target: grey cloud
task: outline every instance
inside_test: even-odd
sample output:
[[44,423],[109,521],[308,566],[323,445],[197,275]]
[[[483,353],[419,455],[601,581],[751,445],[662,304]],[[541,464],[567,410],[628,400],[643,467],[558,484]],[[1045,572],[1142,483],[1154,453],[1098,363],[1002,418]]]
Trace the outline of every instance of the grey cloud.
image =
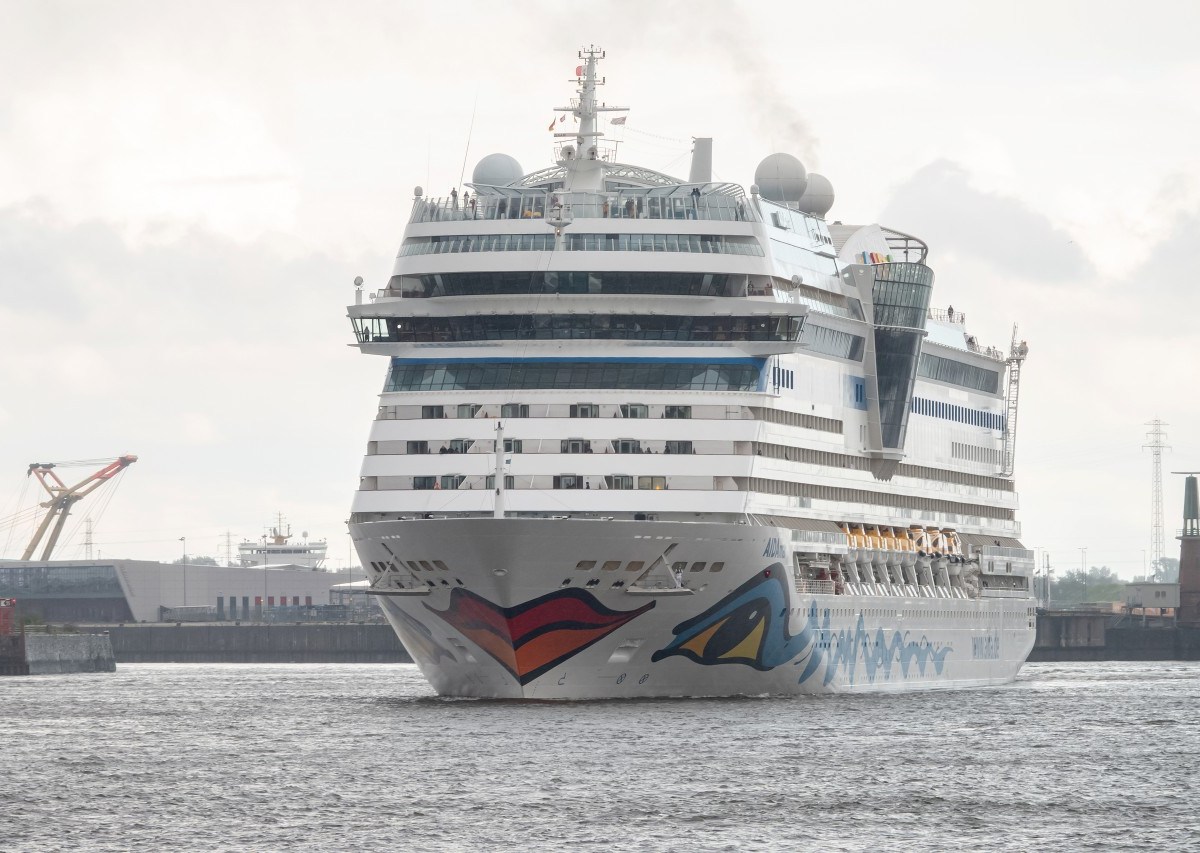
[[70,322],[82,318],[86,310],[89,288],[87,270],[75,267],[75,259],[85,255],[88,259],[87,268],[106,268],[125,252],[119,234],[106,225],[88,224],[67,228],[48,226],[44,222],[52,216],[49,207],[40,201],[32,201],[19,206],[0,210],[0,307],[18,313],[55,317],[57,322]]
[[[1138,316],[1152,328],[1166,334],[1186,333],[1196,340],[1196,318],[1200,313],[1200,289],[1197,285],[1196,262],[1196,247],[1200,245],[1200,212],[1193,211],[1178,217],[1144,263],[1127,276],[1120,289],[1131,315]],[[1193,347],[1190,352],[1193,362],[1198,351]],[[1134,298],[1129,294],[1138,294],[1141,298]]]
[[[259,516],[279,508],[327,530],[346,513],[381,379],[384,360],[363,358],[349,345],[354,339],[343,307],[353,300],[352,278],[357,272],[378,284],[389,269],[388,256],[345,258],[262,242],[243,244],[197,229],[152,245],[132,245],[107,224],[60,225],[21,209],[0,209],[0,408],[9,459],[91,458],[132,451],[142,456],[135,479],[122,489],[120,514],[132,519],[158,517],[163,494],[184,492],[208,517],[195,519],[195,525],[256,524]],[[262,505],[264,491],[288,496],[289,506]]]
[[1072,241],[1071,235],[1057,227],[1046,217],[1016,198],[981,191],[970,186],[966,170],[951,161],[939,160],[924,167],[898,187],[879,219],[883,224],[918,236],[930,243],[933,253],[931,263],[936,265],[936,253],[942,251],[955,252],[973,256],[998,269],[1019,275],[1023,278],[1045,281],[1072,281],[1094,275],[1092,264]]

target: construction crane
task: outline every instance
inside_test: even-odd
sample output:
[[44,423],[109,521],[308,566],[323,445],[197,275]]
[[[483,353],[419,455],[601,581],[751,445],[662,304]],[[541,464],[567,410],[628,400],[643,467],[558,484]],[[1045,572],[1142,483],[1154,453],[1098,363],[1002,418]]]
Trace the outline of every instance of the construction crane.
[[1018,341],[1018,327],[1014,323],[1009,355],[1006,361],[1008,371],[1006,393],[1006,416],[1003,435],[1003,462],[1001,476],[1011,477],[1015,469],[1015,453],[1020,374],[1023,363],[1028,354],[1029,349],[1026,341]]
[[40,560],[45,561],[49,559],[59,539],[73,505],[113,478],[139,458],[135,455],[126,455],[107,462],[103,467],[73,486],[68,487],[53,469],[67,463],[33,463],[28,466],[27,476],[34,476],[50,496],[49,500],[42,502],[40,506],[47,508],[47,512],[22,556],[21,560],[29,560],[53,523],[53,529],[46,542]]

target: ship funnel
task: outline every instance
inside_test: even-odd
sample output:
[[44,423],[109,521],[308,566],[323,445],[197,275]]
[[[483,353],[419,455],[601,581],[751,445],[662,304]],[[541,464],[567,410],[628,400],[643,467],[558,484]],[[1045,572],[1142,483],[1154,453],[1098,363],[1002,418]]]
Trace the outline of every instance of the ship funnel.
[[693,144],[692,157],[689,175],[688,183],[708,183],[712,181],[712,138],[693,138]]

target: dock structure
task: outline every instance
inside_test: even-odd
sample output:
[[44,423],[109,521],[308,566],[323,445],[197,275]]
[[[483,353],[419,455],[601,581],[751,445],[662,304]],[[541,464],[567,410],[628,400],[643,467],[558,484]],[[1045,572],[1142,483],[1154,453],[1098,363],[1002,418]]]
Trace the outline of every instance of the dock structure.
[[17,601],[11,598],[0,598],[0,675],[33,675],[115,671],[116,662],[108,632],[91,633],[58,629],[48,626],[27,626],[16,623]]
[[1037,631],[1035,645],[1029,657],[1030,662],[1074,662],[1128,660],[1200,660],[1200,627],[1177,625],[1174,618],[1157,616],[1147,619],[1126,613],[1082,608],[1040,611],[1037,616]]

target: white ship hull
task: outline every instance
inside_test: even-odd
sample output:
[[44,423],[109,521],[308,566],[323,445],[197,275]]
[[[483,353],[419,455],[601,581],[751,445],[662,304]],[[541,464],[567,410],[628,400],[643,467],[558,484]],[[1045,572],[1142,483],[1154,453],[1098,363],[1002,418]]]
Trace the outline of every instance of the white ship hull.
[[[588,519],[430,519],[352,523],[351,532],[384,612],[414,660],[438,693],[445,696],[579,700],[583,699],[905,691],[998,685],[1013,680],[1034,644],[1033,600],[1024,593],[995,591],[975,599],[951,588],[903,587],[890,594],[810,593],[793,569],[787,530],[736,524]],[[681,561],[690,568],[677,576],[668,567]]]

